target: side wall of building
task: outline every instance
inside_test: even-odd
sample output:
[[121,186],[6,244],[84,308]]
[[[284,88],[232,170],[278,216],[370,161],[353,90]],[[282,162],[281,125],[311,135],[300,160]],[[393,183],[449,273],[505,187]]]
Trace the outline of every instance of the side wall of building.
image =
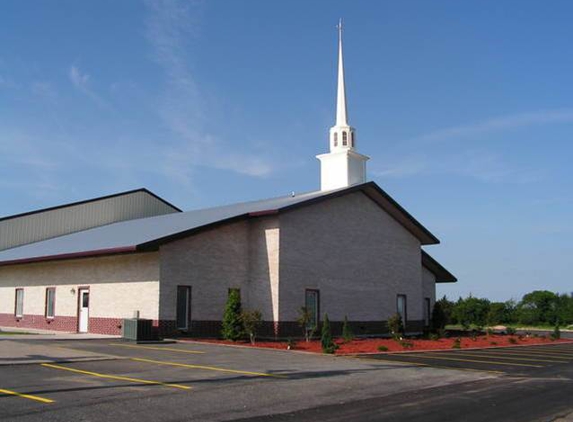
[[160,248],[161,259],[160,270],[160,318],[164,325],[164,331],[176,330],[176,318],[177,286],[189,286],[191,291],[190,334],[214,336],[220,333],[222,317],[230,289],[240,289],[241,301],[244,308],[260,310],[265,323],[264,331],[272,331],[274,323],[278,317],[278,242],[279,236],[278,217],[272,216],[252,219],[223,226],[166,244]]
[[[90,293],[88,330],[93,333],[120,334],[122,319],[133,317],[135,311],[139,311],[141,318],[158,320],[159,284],[159,274],[158,253],[144,253],[62,261],[5,266],[0,268],[0,326],[4,326],[69,331],[78,331],[78,294],[80,288],[89,288]],[[46,318],[46,288],[55,288],[55,318]],[[24,289],[23,317],[15,317],[15,291],[19,288]]]
[[397,295],[407,295],[407,315],[409,331],[420,331],[423,318],[421,249],[420,241],[364,194],[356,192],[280,215],[281,234],[280,239],[280,319],[284,329],[282,335],[297,334],[300,330],[295,323],[300,307],[305,305],[305,289],[319,290],[321,319],[327,312],[335,330],[340,329],[340,323],[346,315],[354,326],[354,331],[359,334],[386,332],[385,321],[397,311]]

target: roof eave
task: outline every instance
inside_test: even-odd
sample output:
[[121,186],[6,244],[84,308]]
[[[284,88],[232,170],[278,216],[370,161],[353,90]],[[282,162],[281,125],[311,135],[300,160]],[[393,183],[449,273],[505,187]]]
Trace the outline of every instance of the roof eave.
[[422,265],[436,276],[436,283],[454,283],[458,281],[456,277],[444,267],[430,255],[422,249]]
[[72,259],[113,255],[138,252],[138,248],[135,246],[126,246],[122,247],[110,248],[71,253],[67,253],[27,258],[2,261],[0,261],[0,266],[16,265],[49,261],[65,260]]

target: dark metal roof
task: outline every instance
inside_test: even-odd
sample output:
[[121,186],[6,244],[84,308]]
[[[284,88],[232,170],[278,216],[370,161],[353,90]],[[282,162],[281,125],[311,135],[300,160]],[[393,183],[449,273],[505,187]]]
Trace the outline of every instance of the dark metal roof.
[[437,261],[426,252],[422,249],[422,265],[435,275],[437,283],[449,283],[458,282],[457,278],[444,267]]
[[163,215],[120,222],[54,238],[11,249],[0,251],[0,265],[4,265],[85,256],[155,250],[162,244],[176,239],[188,236],[201,230],[251,217],[287,211],[330,198],[336,197],[359,191],[363,192],[397,220],[424,244],[434,244],[439,243],[438,239],[402,208],[387,194],[373,182],[331,191],[320,191],[224,206]]

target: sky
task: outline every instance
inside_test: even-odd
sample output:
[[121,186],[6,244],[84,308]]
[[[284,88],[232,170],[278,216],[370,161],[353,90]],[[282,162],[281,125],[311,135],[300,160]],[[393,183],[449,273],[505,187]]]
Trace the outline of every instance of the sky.
[[100,0],[43,2],[28,0],[5,0],[0,6],[0,217],[142,187],[187,210],[319,189],[319,163],[315,156],[328,150],[328,131],[335,117],[337,35],[335,25],[341,16],[344,20],[344,50],[349,121],[356,129],[358,151],[369,156],[368,175],[442,241],[425,249],[458,277],[459,283],[438,285],[438,294],[454,298],[470,294],[495,300],[519,299],[532,289],[573,292],[573,168],[573,55],[571,51],[573,3],[569,1],[392,1],[289,0],[122,1]]

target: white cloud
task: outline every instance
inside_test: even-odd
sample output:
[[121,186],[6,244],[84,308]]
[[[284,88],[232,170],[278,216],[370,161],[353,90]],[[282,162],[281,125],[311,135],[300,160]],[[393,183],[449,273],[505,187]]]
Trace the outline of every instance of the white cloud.
[[101,107],[109,108],[109,104],[99,95],[90,87],[90,80],[91,78],[89,74],[81,71],[76,65],[71,65],[68,74],[70,80],[74,87],[80,92],[88,97]]
[[[192,42],[198,31],[201,2],[169,0],[148,0],[147,36],[153,52],[153,58],[161,67],[165,74],[165,87],[157,107],[157,112],[172,135],[164,149],[163,158],[163,172],[180,181],[189,181],[192,172],[189,166],[205,166],[257,177],[267,176],[274,168],[268,157],[264,157],[261,151],[236,151],[235,147],[203,129],[210,118],[206,103],[190,68]],[[248,148],[247,140],[241,140],[240,144]]]
[[535,125],[566,122],[573,122],[573,109],[559,109],[555,110],[547,110],[535,112],[516,114],[493,118],[471,125],[455,126],[436,131],[414,138],[409,142],[424,141],[445,141],[453,139],[461,139],[473,137],[487,133]]

